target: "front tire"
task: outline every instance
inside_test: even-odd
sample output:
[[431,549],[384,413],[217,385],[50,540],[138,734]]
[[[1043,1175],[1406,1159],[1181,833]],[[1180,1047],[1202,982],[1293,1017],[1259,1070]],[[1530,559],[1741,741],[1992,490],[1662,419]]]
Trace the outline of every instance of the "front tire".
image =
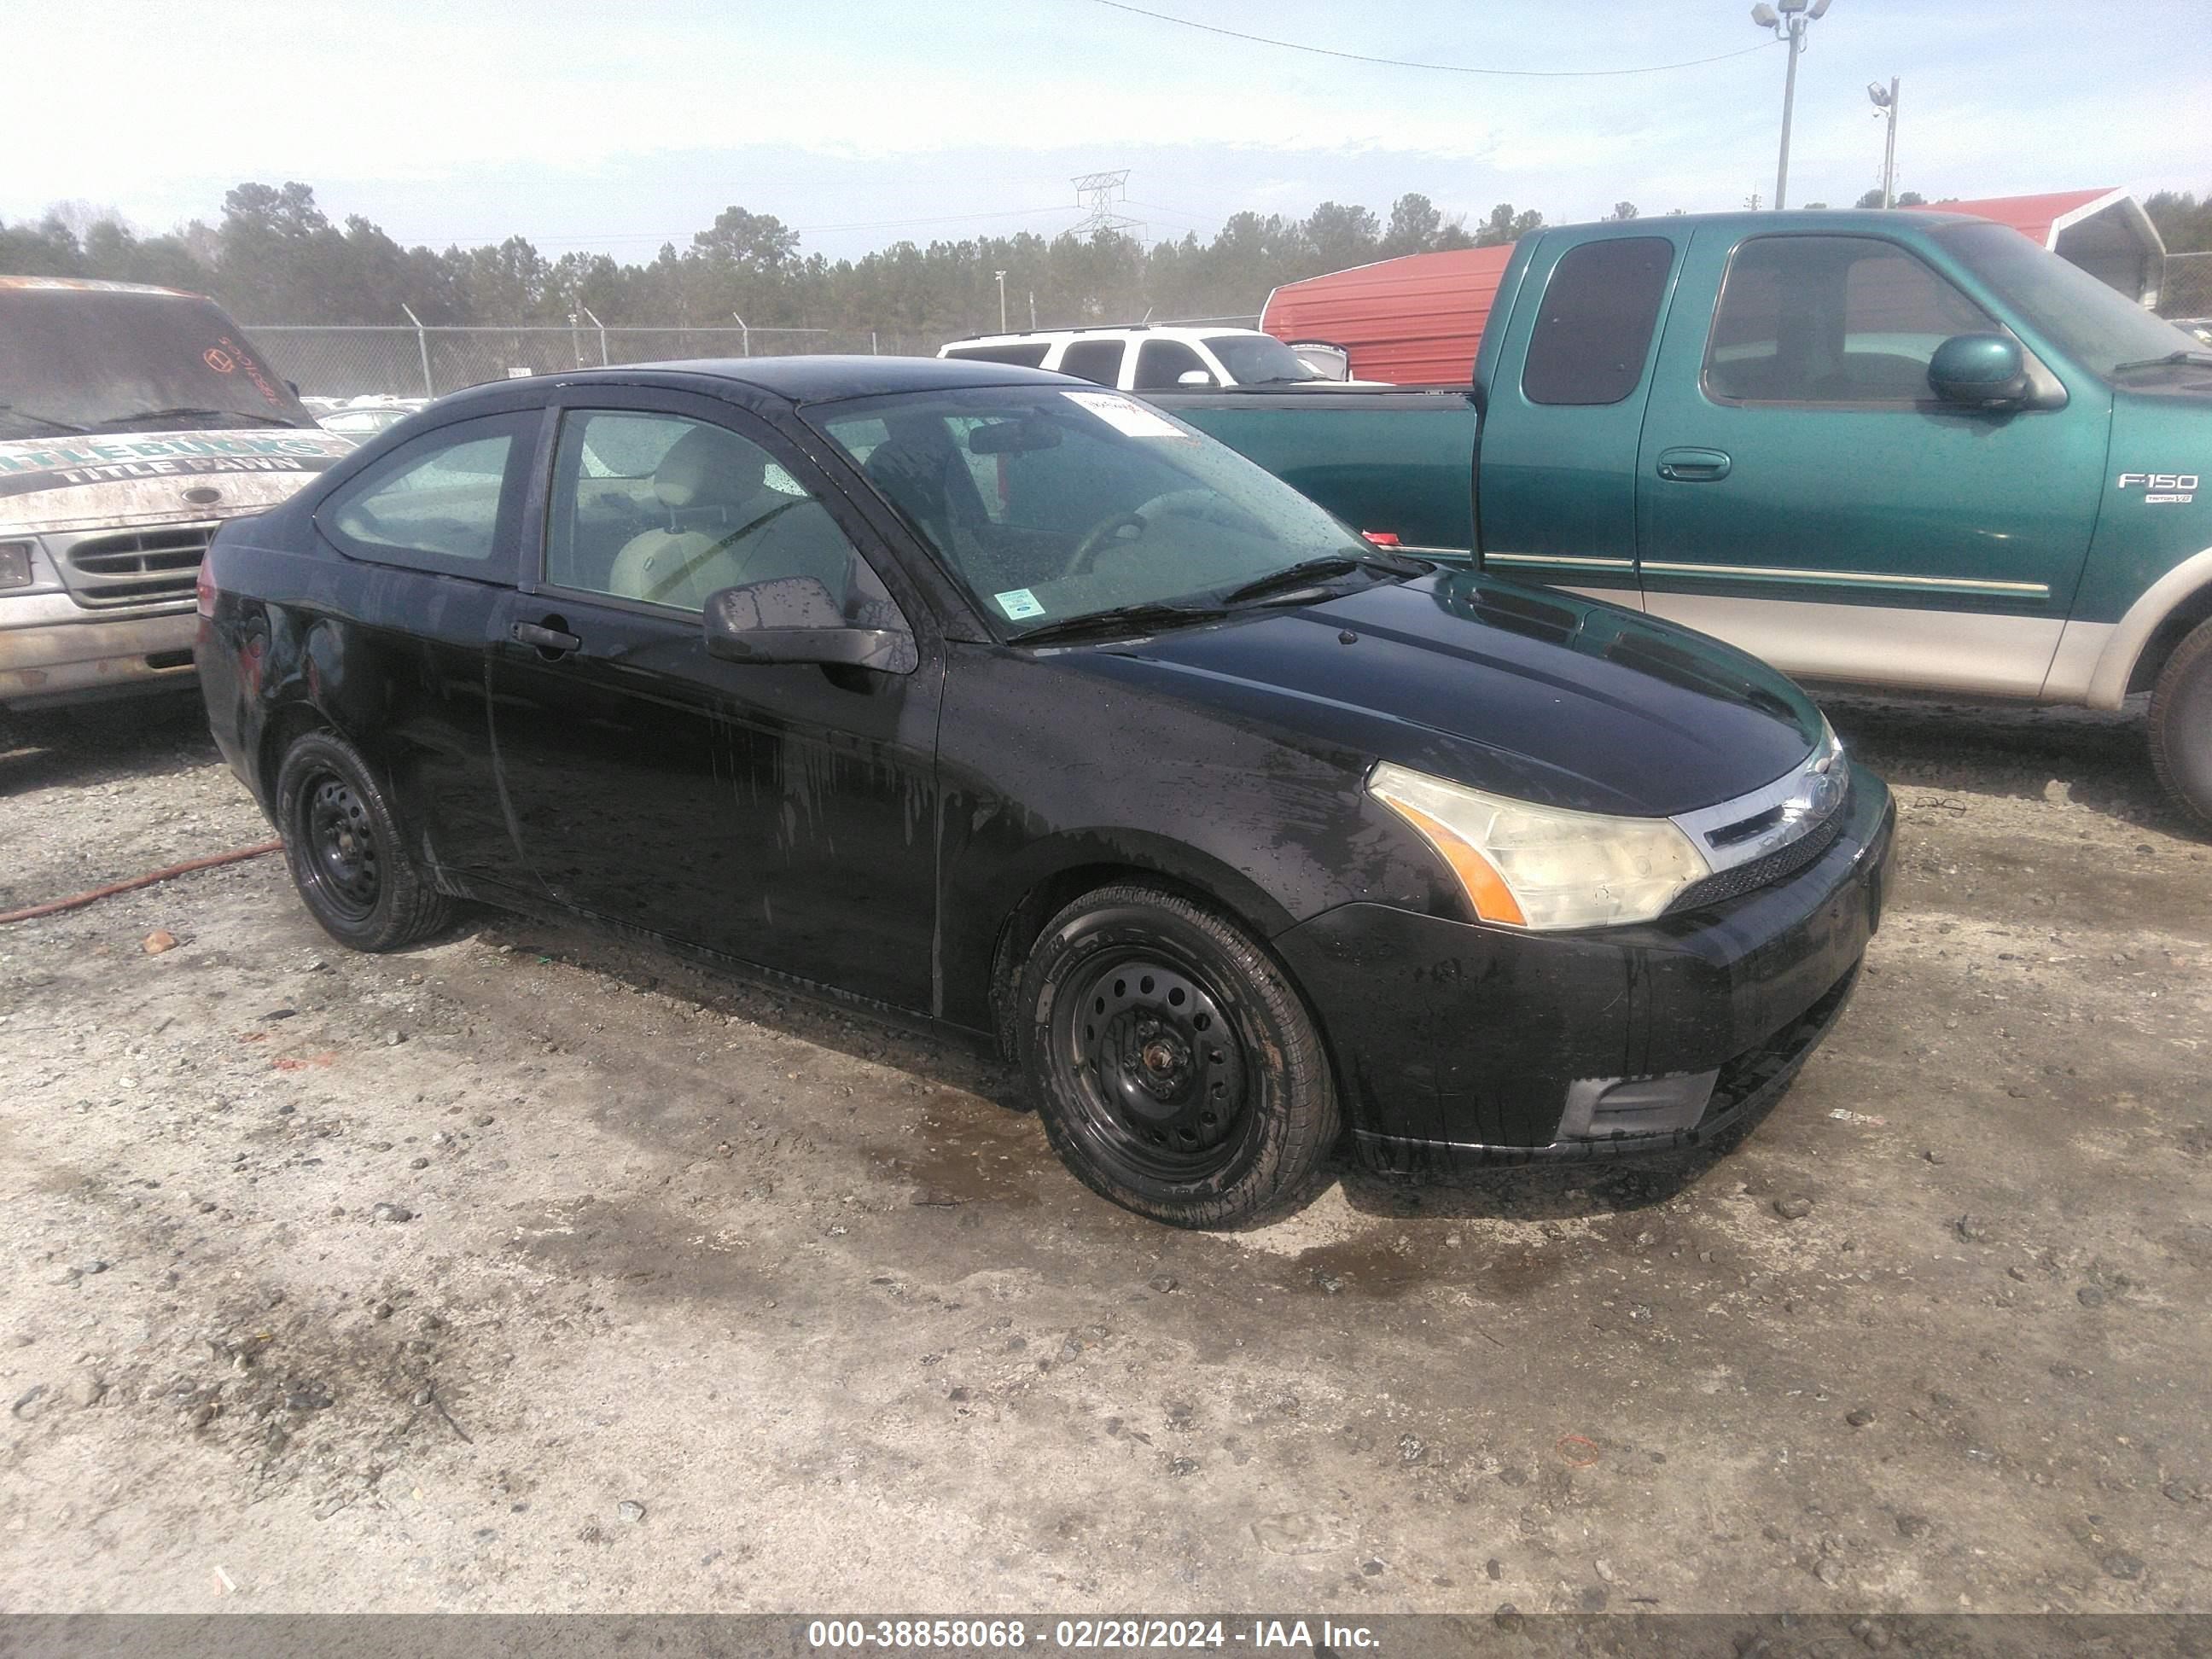
[[353,746],[332,732],[315,731],[299,738],[287,752],[277,778],[276,817],[291,876],[311,915],[338,942],[362,951],[378,952],[403,949],[444,929],[453,919],[453,902],[433,887],[410,859],[398,819],[374,772]]
[[2149,713],[2149,741],[2154,773],[2169,794],[2191,815],[2201,830],[2212,830],[2212,622],[2206,622],[2185,637],[2165,665],[2155,683]]
[[1091,1189],[1133,1212],[1177,1226],[1204,1228],[1243,1224],[1301,1200],[1339,1134],[1340,1109],[1321,1036],[1296,989],[1263,948],[1220,915],[1170,892],[1132,884],[1098,890],[1065,907],[1040,933],[1020,979],[1016,1030],[1024,1068],[1054,1152]]

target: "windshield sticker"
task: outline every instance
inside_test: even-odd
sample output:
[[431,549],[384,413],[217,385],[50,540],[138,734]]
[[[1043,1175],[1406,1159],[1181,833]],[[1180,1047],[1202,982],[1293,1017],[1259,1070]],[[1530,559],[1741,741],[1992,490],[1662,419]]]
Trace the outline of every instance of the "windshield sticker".
[[1066,392],[1061,395],[1103,419],[1127,436],[1181,439],[1187,434],[1166,419],[1130,398],[1113,392]]
[[1012,620],[1024,620],[1042,615],[1045,609],[1027,588],[1020,588],[994,594],[994,600],[1007,617]]

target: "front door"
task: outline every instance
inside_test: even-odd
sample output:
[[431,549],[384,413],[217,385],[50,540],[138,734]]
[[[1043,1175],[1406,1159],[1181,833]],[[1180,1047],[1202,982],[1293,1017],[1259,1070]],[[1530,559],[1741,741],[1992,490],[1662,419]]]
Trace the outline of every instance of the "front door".
[[1934,349],[1950,335],[2002,330],[1948,277],[1904,246],[1873,236],[1808,232],[1752,235],[1706,228],[1694,235],[1680,292],[1718,294],[1712,308],[1677,302],[1666,328],[1640,446],[1637,484],[1640,576],[1648,611],[1721,636],[1804,677],[2031,697],[2042,690],[2087,550],[2101,477],[2107,413],[2094,383],[2069,386],[2066,406],[2000,413],[1965,410],[1936,401],[1925,378]]
[[935,736],[942,655],[925,640],[917,672],[726,663],[707,655],[699,612],[716,589],[792,575],[817,576],[868,626],[899,625],[908,615],[857,543],[868,530],[799,451],[764,421],[708,400],[593,387],[561,411],[546,507],[543,565],[515,599],[493,658],[494,732],[501,774],[525,855],[554,896],[584,911],[905,1008],[930,1009],[934,911]]

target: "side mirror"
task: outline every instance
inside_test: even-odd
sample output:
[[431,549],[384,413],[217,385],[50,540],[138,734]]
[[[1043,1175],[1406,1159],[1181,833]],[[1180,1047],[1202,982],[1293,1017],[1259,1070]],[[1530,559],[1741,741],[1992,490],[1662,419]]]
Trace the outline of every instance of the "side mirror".
[[702,620],[708,654],[720,660],[743,664],[808,664],[908,675],[919,666],[915,637],[903,627],[859,627],[849,624],[827,586],[812,576],[781,578],[717,591],[708,598]]
[[2032,386],[2021,346],[2010,337],[1990,332],[1959,335],[1944,341],[1934,353],[1928,368],[1928,382],[1937,398],[1947,403],[1986,409],[2002,409],[2018,404],[2027,397]]
[[1202,369],[1194,369],[1182,372],[1177,376],[1176,384],[1180,388],[1206,388],[1213,386],[1216,383],[1213,375]]

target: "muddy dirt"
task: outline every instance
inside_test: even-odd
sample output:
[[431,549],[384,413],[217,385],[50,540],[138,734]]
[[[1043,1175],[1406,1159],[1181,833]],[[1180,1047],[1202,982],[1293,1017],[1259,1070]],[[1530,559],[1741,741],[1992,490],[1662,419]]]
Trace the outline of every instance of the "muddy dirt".
[[[12,1609],[2202,1609],[2212,1605],[2212,1439],[2205,1432],[2212,1133],[2212,851],[2159,802],[2131,718],[1965,711],[1843,698],[1835,722],[1904,804],[1902,876],[1853,1008],[1778,1109],[1723,1158],[1406,1188],[1340,1170],[1299,1215],[1243,1234],[1178,1235],[1111,1209],[1060,1172],[1010,1076],[970,1053],[575,931],[481,915],[432,946],[384,959],[347,955],[307,921],[276,859],[252,860],[0,932],[1,1603]],[[187,708],[0,726],[1,910],[266,836]]]

